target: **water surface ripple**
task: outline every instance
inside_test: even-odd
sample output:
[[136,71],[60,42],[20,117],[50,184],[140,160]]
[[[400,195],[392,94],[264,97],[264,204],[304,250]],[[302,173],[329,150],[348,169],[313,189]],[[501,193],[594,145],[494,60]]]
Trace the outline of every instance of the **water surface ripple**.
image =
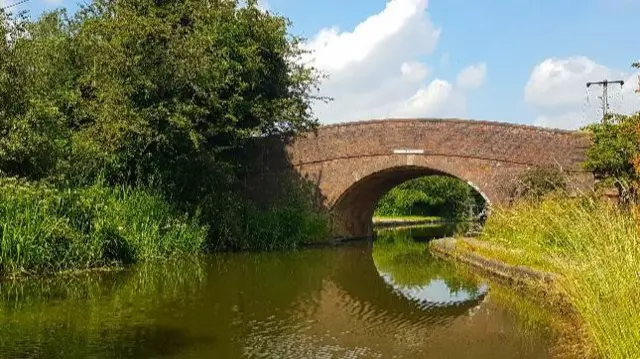
[[454,267],[431,256],[425,243],[414,241],[410,233],[385,231],[377,240],[334,248],[311,249],[285,253],[222,254],[200,259],[180,259],[144,264],[120,271],[100,272],[0,283],[0,358],[374,358],[549,358],[553,335],[541,320],[532,320],[515,309],[522,307],[513,295],[500,292]]

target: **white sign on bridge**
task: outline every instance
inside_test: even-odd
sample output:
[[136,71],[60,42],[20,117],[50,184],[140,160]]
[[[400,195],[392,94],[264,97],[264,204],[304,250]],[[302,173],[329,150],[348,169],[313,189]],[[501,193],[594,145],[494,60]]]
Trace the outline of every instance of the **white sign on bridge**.
[[392,152],[395,154],[424,154],[424,150],[422,149],[396,149]]

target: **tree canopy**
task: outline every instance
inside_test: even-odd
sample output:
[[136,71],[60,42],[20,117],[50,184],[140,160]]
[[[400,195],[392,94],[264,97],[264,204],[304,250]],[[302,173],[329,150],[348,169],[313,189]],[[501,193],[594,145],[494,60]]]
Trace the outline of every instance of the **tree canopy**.
[[[591,133],[593,142],[587,153],[587,160],[584,167],[593,172],[605,187],[616,187],[624,202],[636,199],[640,183],[640,112],[631,115],[607,114],[607,120],[589,125],[584,129]],[[640,68],[640,62],[634,62],[631,67]],[[640,92],[640,79],[636,92]]]
[[[245,237],[251,203],[243,194],[240,168],[252,161],[244,151],[248,143],[266,136],[287,137],[315,128],[318,124],[311,107],[317,96],[320,74],[301,60],[304,53],[300,39],[288,33],[290,24],[286,18],[260,10],[254,0],[94,0],[70,14],[64,9],[47,12],[33,22],[23,14],[9,14],[0,9],[0,174],[32,181],[44,181],[62,188],[89,186],[97,182],[112,186],[151,188],[185,211],[203,213],[204,221],[212,226],[212,238]],[[273,228],[279,230],[282,218],[278,217]],[[265,241],[273,239],[264,233]]]
[[406,182],[394,188],[383,196],[379,201],[376,208],[376,214],[385,216],[404,216],[409,215],[438,216],[452,218],[468,216],[471,209],[477,213],[484,208],[484,198],[468,184],[458,179],[445,176],[426,176]]
[[300,40],[288,34],[289,20],[261,11],[253,0],[245,4],[231,0],[184,0],[166,1],[144,0],[96,0],[69,16],[64,9],[49,12],[33,23],[22,16],[1,15],[4,25],[0,31],[0,101],[0,169],[8,174],[38,179],[49,176],[64,176],[66,180],[89,181],[100,175],[117,182],[134,182],[154,176],[170,182],[176,181],[174,174],[183,169],[210,165],[233,157],[233,151],[252,138],[267,135],[289,135],[314,128],[317,124],[310,107],[318,77],[314,69],[302,66]]

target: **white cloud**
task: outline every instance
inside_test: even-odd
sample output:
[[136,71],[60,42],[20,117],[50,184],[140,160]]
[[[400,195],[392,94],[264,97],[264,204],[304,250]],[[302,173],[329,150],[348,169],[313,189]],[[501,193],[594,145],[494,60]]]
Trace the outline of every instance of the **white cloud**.
[[574,129],[598,120],[602,115],[600,97],[602,93],[602,88],[597,86],[586,89],[586,82],[608,80],[625,80],[625,86],[610,85],[609,92],[609,99],[610,111],[621,113],[633,113],[640,110],[640,96],[633,91],[638,87],[637,73],[633,73],[612,69],[597,63],[584,56],[576,56],[562,59],[550,58],[543,61],[534,67],[524,91],[525,101],[534,107],[539,114],[534,124],[543,126]]
[[418,117],[422,116],[443,117],[456,117],[461,112],[466,111],[466,98],[464,93],[455,88],[452,84],[444,80],[439,79],[435,79],[427,86],[422,86],[412,97],[407,100],[402,102],[392,114],[395,117]]
[[421,82],[425,80],[428,76],[431,70],[426,64],[420,62],[410,61],[411,62],[406,62],[401,65],[400,71],[404,79]]
[[579,128],[584,125],[583,116],[580,112],[575,111],[566,112],[554,115],[541,115],[536,118],[533,125],[544,127],[567,129],[575,129]]
[[479,63],[468,67],[464,69],[458,74],[457,79],[457,84],[460,88],[465,89],[475,89],[480,87],[484,82],[486,75],[487,67],[485,63]]
[[[432,23],[427,12],[428,0],[389,0],[382,11],[367,18],[351,30],[343,31],[336,27],[323,29],[304,45],[313,54],[304,59],[330,76],[321,86],[321,94],[335,99],[328,104],[319,103],[313,108],[323,124],[389,117],[402,113],[423,116],[444,112],[439,108],[449,106],[450,101],[456,102],[458,97],[464,97],[464,93],[458,94],[462,90],[443,80],[437,79],[428,84],[424,83],[432,72],[431,67],[419,60],[432,53],[438,42],[441,30]],[[462,115],[465,106],[456,107],[457,114]]]

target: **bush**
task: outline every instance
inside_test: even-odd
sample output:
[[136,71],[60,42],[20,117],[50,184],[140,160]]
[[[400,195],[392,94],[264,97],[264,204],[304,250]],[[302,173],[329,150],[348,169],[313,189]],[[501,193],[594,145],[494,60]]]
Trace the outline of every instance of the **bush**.
[[[306,233],[321,232],[322,221],[306,204],[294,203],[273,207],[274,213],[264,213],[242,195],[240,169],[255,161],[244,150],[249,142],[269,136],[285,139],[318,126],[310,104],[321,98],[315,95],[320,73],[298,61],[304,53],[300,40],[287,34],[290,24],[286,18],[260,10],[255,1],[216,1],[209,6],[187,1],[160,2],[151,0],[120,1],[92,0],[70,16],[64,9],[45,13],[35,21],[21,15],[0,14],[0,173],[33,181],[46,181],[66,190],[53,190],[51,195],[39,186],[28,186],[35,194],[6,195],[11,202],[4,209],[36,216],[43,225],[28,228],[56,232],[27,235],[44,236],[41,243],[27,238],[33,246],[45,246],[59,236],[58,250],[83,252],[88,258],[49,257],[46,247],[26,269],[50,259],[52,267],[75,267],[71,263],[128,262],[178,251],[192,251],[195,239],[183,238],[192,234],[192,221],[175,215],[176,209],[200,216],[211,227],[205,247],[222,249],[290,247]],[[38,207],[35,202],[58,199],[66,208]],[[22,228],[20,223],[0,221],[7,228]],[[102,178],[105,186],[91,187]],[[23,234],[11,232],[17,242]],[[146,188],[157,188],[151,195]],[[107,211],[92,206],[109,207]]]
[[545,196],[555,192],[559,192],[566,193],[567,187],[567,183],[565,175],[559,169],[553,168],[534,168],[526,171],[519,176],[511,191],[511,201],[520,199],[535,200],[541,199]]
[[218,224],[210,237],[209,250],[215,251],[226,250],[278,250],[295,248],[305,243],[328,240],[330,233],[329,214],[317,207],[308,187],[283,180],[281,184],[287,188],[287,195],[281,200],[262,207],[240,196],[236,196],[234,200],[224,200],[228,204],[223,213],[215,214],[224,222]]

